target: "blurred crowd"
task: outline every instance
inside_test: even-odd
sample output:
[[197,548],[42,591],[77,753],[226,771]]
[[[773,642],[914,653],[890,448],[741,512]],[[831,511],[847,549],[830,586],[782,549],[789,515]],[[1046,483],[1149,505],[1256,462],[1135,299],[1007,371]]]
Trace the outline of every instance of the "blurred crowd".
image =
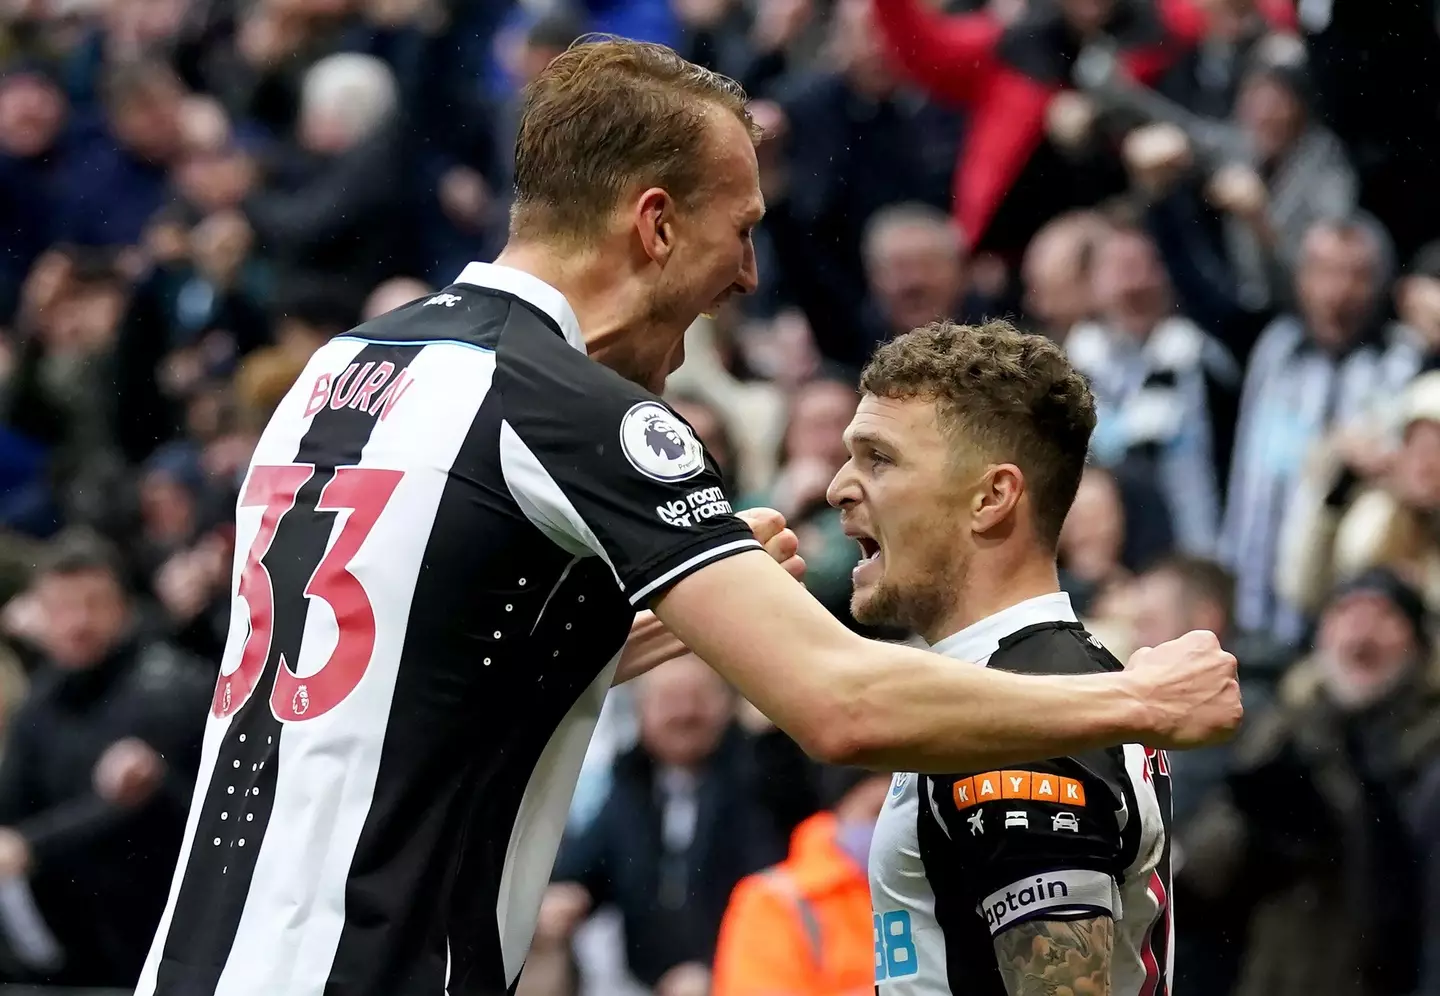
[[[721,464],[737,502],[778,507],[798,530],[814,594],[844,620],[856,549],[825,502],[863,363],[878,342],[933,319],[1005,316],[1058,340],[1093,383],[1100,414],[1089,469],[1061,541],[1062,582],[1082,616],[1119,656],[1201,627],[1219,631],[1239,658],[1249,717],[1236,744],[1170,758],[1176,805],[1177,982],[1183,993],[1295,996],[1440,994],[1440,688],[1431,621],[1440,603],[1440,184],[1440,10],[1422,0],[0,0],[0,981],[122,987],[134,981],[169,886],[219,658],[231,625],[232,507],[257,434],[314,349],[332,335],[449,283],[469,259],[491,260],[505,238],[510,161],[522,85],[589,30],[658,41],[745,84],[764,137],[758,150],[769,213],[756,237],[762,288],[693,327],[670,399]],[[889,776],[817,767],[697,660],[683,658],[612,694],[583,773],[521,992],[832,996],[871,991],[874,955],[864,859]]]

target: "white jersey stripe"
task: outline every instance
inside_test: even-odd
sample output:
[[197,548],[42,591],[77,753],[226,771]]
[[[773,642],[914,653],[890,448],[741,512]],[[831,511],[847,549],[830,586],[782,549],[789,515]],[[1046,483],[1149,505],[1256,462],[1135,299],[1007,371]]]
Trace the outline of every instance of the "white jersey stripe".
[[543,891],[532,887],[534,882],[548,882],[564,828],[573,791],[606,696],[612,684],[621,653],[617,653],[580,696],[553,733],[528,779],[507,847],[497,898],[496,915],[507,987],[514,984],[521,971],[532,940]]
[[499,441],[502,472],[507,486],[516,502],[529,520],[561,548],[577,556],[597,555],[603,558],[614,574],[615,568],[603,546],[568,497],[509,423],[501,422]]
[[[220,719],[210,716],[206,724],[198,773],[180,852],[165,909],[136,987],[136,996],[153,996],[164,940],[168,935],[181,885],[195,842],[195,835],[223,739],[233,718],[233,713]],[[291,391],[281,401],[257,443],[256,452],[281,453],[280,464],[292,460],[314,417],[305,415],[306,401],[299,386],[313,384],[317,375],[335,365],[344,367],[365,345],[333,341],[310,359]],[[236,517],[235,555],[232,564],[232,600],[228,635],[219,673],[231,674],[238,668],[248,626],[248,613],[237,593],[246,553],[255,536],[264,508],[239,506]]]
[[[376,423],[358,465],[407,470],[390,504],[392,514],[383,514],[349,566],[377,609],[375,645],[367,676],[339,706],[317,719],[283,725],[274,810],[311,829],[302,846],[280,825],[264,837],[246,905],[215,996],[241,996],[261,990],[279,996],[322,996],[345,920],[344,901],[346,881],[374,791],[415,584],[447,476],[494,373],[494,354],[455,345],[427,346],[407,369],[423,390],[407,392],[404,404]],[[291,667],[301,676],[318,671],[335,647],[338,631],[334,614],[324,599],[310,599],[301,656]],[[286,452],[257,453],[255,463],[285,462]],[[345,513],[336,516],[331,543],[344,526]],[[306,396],[310,386],[302,380],[292,395]],[[345,358],[331,356],[331,369],[343,369]],[[277,919],[290,927],[276,936]],[[262,981],[256,974],[261,965],[268,974]]]
[[707,561],[750,547],[761,549],[761,545],[755,539],[742,539],[703,552],[673,568],[628,597],[631,603],[639,608],[647,596],[673,579],[693,570]]

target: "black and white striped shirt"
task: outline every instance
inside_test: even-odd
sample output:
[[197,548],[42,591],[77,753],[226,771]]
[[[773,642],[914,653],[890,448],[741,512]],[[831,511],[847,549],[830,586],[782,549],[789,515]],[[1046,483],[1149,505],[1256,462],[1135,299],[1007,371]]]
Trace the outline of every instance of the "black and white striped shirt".
[[1360,343],[1339,356],[1326,352],[1313,342],[1297,317],[1285,315],[1271,323],[1261,335],[1251,355],[1244,383],[1219,554],[1237,576],[1236,623],[1244,630],[1267,631],[1284,641],[1298,640],[1305,624],[1299,612],[1279,599],[1273,584],[1280,530],[1307,456],[1328,431],[1368,415],[1382,399],[1400,390],[1416,374],[1422,357],[1411,341],[1392,338]]
[[[1169,996],[1173,963],[1173,916],[1170,900],[1170,778],[1166,754],[1133,744],[1077,756],[1030,762],[1005,770],[944,775],[896,774],[875,830],[869,865],[878,996],[1006,996],[991,939],[1027,921],[1109,918],[1114,921],[1111,990],[1116,996]],[[935,644],[932,650],[962,661],[1019,673],[1083,675],[1122,667],[1076,620],[1067,595],[1055,592],[1008,607]]]
[[168,904],[137,990],[139,996],[466,996],[504,993],[514,985],[524,962],[579,768],[636,608],[706,563],[758,545],[730,509],[715,469],[688,427],[650,394],[589,359],[573,312],[559,291],[520,271],[473,263],[453,286],[342,335],[318,351],[261,436],[238,503],[233,622],[205,735],[201,767]]
[[1165,503],[1173,533],[1182,549],[1199,556],[1212,555],[1223,506],[1224,479],[1230,457],[1234,413],[1241,379],[1239,368],[1228,349],[1190,320],[1179,316],[1162,320],[1143,341],[1099,323],[1081,323],[1070,332],[1065,343],[1069,360],[1089,381],[1096,398],[1098,418],[1090,455],[1104,466],[1125,465],[1155,481]]

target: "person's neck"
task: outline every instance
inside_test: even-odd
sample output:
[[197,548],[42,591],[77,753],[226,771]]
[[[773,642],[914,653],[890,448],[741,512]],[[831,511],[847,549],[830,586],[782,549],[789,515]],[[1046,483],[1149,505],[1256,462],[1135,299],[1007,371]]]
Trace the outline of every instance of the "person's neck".
[[574,312],[589,354],[594,358],[630,330],[632,309],[626,307],[622,295],[616,293],[617,286],[621,286],[614,273],[602,263],[600,253],[582,252],[567,257],[537,244],[511,241],[493,263],[527,273],[547,283],[562,294]]
[[1053,556],[1036,556],[1010,568],[988,564],[981,557],[972,563],[953,603],[952,610],[936,622],[922,637],[931,645],[999,612],[1033,598],[1060,592],[1058,573]]

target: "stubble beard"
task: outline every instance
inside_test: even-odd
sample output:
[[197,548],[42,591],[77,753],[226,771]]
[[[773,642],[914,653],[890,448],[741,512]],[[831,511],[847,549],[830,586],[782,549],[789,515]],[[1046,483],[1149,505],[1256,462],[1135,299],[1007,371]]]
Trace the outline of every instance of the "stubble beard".
[[851,612],[856,621],[865,625],[900,629],[922,636],[933,632],[936,624],[952,611],[958,592],[958,584],[953,581],[949,572],[927,572],[923,580],[904,587],[883,577],[866,596],[856,591],[851,598]]

